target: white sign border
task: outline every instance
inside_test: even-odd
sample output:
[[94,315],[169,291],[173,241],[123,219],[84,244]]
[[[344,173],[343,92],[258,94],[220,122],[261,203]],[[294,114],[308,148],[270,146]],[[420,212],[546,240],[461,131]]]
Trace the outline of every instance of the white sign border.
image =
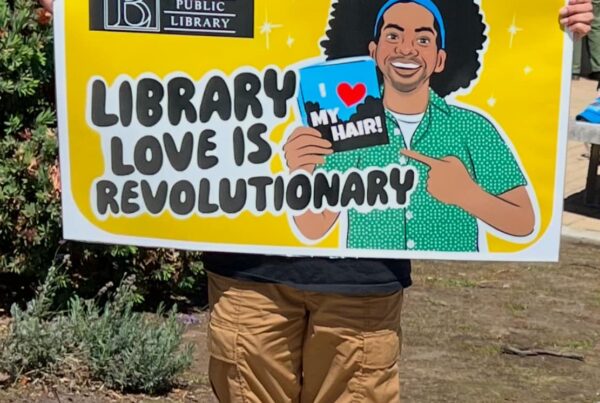
[[115,235],[97,228],[82,215],[75,202],[71,189],[70,160],[67,99],[65,36],[65,0],[57,0],[54,4],[54,31],[57,105],[62,197],[63,237],[68,240],[109,244],[136,245],[143,247],[162,247],[188,250],[313,257],[380,258],[449,260],[533,262],[557,262],[559,258],[565,180],[568,133],[568,123],[573,42],[570,33],[564,33],[563,59],[560,106],[558,128],[557,167],[556,171],[553,214],[550,223],[542,237],[530,247],[517,253],[464,252],[442,252],[317,248],[239,245],[167,240],[129,236]]

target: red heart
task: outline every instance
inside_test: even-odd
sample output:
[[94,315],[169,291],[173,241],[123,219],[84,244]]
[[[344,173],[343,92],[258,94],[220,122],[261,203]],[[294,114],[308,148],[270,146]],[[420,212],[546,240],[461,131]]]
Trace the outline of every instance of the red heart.
[[366,86],[362,83],[355,84],[353,88],[349,83],[340,83],[337,88],[337,93],[339,97],[344,103],[348,107],[358,104],[366,95]]

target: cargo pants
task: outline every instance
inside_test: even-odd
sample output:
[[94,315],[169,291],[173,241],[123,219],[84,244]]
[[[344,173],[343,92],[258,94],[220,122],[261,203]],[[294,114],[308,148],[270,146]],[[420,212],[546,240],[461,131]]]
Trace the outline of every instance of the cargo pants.
[[392,403],[400,400],[400,385],[398,362],[401,346],[400,316],[403,297],[403,292],[382,296],[348,296],[307,292],[283,285],[240,281],[209,273],[210,322],[209,327],[209,377],[215,393],[220,402],[277,403],[293,402],[306,403],[343,403],[347,402]]

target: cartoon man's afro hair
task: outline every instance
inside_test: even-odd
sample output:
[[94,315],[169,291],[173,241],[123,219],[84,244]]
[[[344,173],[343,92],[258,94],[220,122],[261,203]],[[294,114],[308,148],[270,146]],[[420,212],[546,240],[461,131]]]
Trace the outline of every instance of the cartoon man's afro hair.
[[[447,56],[446,67],[444,71],[433,76],[431,80],[431,87],[439,95],[444,97],[462,88],[468,88],[473,80],[477,78],[477,73],[480,67],[479,56],[487,39],[485,32],[486,28],[480,8],[473,0],[434,0],[443,17],[446,30],[446,48]],[[339,0],[334,5],[329,21],[330,27],[326,33],[326,38],[321,44],[328,60],[369,55],[368,46],[373,39],[373,31],[378,11],[387,0]]]

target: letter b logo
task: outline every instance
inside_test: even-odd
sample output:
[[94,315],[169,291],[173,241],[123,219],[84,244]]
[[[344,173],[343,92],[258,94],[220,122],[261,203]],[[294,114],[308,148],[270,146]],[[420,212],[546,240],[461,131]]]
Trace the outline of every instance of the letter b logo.
[[109,30],[144,31],[159,31],[160,27],[159,22],[160,0],[104,0],[104,29]]

